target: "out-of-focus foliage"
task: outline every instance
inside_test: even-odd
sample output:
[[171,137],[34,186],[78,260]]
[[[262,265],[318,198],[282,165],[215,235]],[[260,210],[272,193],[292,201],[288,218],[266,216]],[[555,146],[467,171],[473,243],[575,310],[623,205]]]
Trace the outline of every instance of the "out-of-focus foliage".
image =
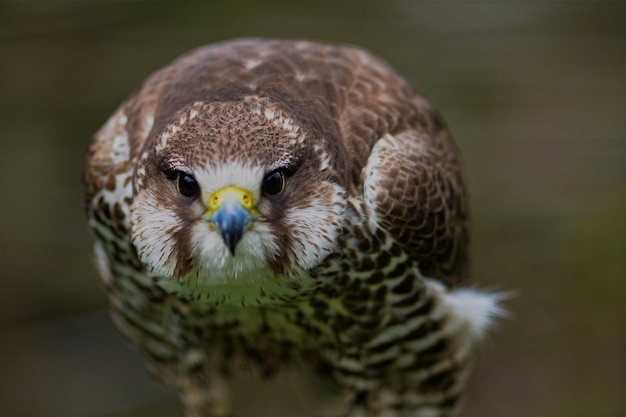
[[[135,353],[128,349],[106,316],[106,299],[91,258],[91,240],[84,225],[80,184],[83,154],[91,135],[144,77],[187,50],[211,42],[240,36],[301,37],[359,44],[378,53],[414,82],[443,113],[463,153],[472,200],[474,271],[475,284],[519,293],[509,304],[513,316],[484,345],[468,395],[466,415],[510,416],[625,415],[625,213],[625,4],[621,2],[555,2],[271,1],[158,1],[5,1],[0,5],[1,47],[1,146],[0,415],[175,415],[178,410],[174,397],[147,378]],[[336,409],[333,397],[318,386],[307,388],[308,377],[291,373],[271,385],[250,380],[244,374],[235,392],[239,415],[310,415]]]

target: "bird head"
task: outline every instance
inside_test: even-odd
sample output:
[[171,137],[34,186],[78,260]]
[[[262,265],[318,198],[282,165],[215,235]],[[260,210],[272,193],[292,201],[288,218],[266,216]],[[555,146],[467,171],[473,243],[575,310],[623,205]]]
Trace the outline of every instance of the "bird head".
[[186,105],[155,129],[138,158],[134,174],[134,198],[131,210],[131,238],[141,261],[152,275],[166,281],[194,282],[205,287],[264,278],[277,280],[304,276],[336,250],[337,240],[345,217],[346,191],[334,168],[337,156],[333,159],[323,137],[285,110],[260,97],[248,96],[236,100],[210,103],[197,102]]

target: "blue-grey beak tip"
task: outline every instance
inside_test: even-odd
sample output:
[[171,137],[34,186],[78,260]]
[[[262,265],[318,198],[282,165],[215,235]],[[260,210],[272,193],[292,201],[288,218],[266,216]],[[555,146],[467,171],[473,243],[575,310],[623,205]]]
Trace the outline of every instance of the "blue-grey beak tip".
[[232,256],[234,256],[236,248],[242,238],[244,233],[248,228],[253,218],[252,214],[236,201],[225,201],[220,208],[211,215],[208,220],[212,223],[221,235],[224,242],[228,248]]

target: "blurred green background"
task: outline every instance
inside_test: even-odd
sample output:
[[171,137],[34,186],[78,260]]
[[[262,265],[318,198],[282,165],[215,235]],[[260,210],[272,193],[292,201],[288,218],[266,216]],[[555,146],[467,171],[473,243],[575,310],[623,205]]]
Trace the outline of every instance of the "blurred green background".
[[[417,85],[443,113],[463,154],[471,193],[473,221],[473,276],[478,286],[519,292],[508,304],[513,314],[485,342],[468,394],[465,416],[626,416],[625,224],[626,2],[536,2],[296,1],[194,2],[172,1],[5,1],[1,3],[1,147],[0,416],[169,416],[179,411],[175,398],[145,375],[135,352],[128,348],[107,317],[105,294],[92,262],[91,239],[84,224],[80,182],[83,154],[91,135],[144,77],[189,49],[215,41],[241,36],[300,37],[358,44],[377,52]],[[316,385],[307,389],[306,376],[291,373],[268,385],[243,376],[236,390],[237,409],[242,416],[312,415],[337,410],[335,401]]]

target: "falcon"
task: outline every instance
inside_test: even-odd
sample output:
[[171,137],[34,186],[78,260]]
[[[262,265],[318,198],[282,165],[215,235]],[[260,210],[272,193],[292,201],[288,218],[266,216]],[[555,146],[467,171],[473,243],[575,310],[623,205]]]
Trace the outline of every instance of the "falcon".
[[110,302],[112,317],[121,332],[138,347],[150,372],[177,391],[187,416],[232,416],[228,380],[243,366],[256,369],[263,376],[270,376],[291,363],[307,364],[336,384],[346,401],[346,417],[452,416],[457,412],[478,341],[500,311],[498,296],[464,286],[468,273],[468,214],[458,152],[439,114],[410,83],[379,58],[360,48],[300,40],[245,39],[219,43],[193,50],[144,80],[95,135],[87,153],[84,177],[88,223],[95,236],[95,254]]

